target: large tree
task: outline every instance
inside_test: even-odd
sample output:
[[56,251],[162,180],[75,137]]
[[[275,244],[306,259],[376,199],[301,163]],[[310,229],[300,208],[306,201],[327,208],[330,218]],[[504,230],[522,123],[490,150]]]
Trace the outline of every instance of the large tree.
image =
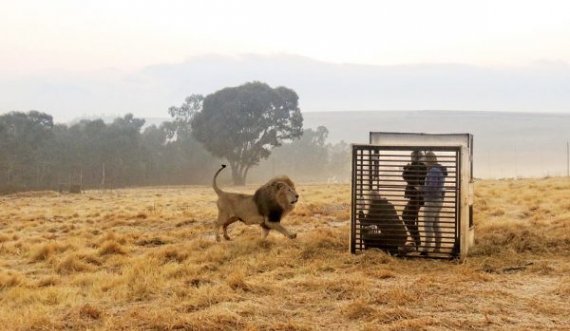
[[250,168],[269,156],[273,147],[281,145],[283,141],[292,140],[300,137],[303,133],[302,128],[303,119],[298,104],[298,97],[295,91],[285,87],[272,88],[267,84],[260,82],[252,82],[235,87],[225,88],[207,96],[203,101],[201,111],[195,113],[191,123],[193,136],[203,144],[205,148],[215,156],[227,159],[232,171],[232,178],[235,185],[244,185]]
[[36,111],[31,111],[27,113],[19,112],[11,112],[0,116],[0,184],[7,188],[5,191],[29,188],[39,185],[40,171],[40,163],[45,153],[45,148],[49,143],[52,136],[53,123],[52,116],[47,114]]

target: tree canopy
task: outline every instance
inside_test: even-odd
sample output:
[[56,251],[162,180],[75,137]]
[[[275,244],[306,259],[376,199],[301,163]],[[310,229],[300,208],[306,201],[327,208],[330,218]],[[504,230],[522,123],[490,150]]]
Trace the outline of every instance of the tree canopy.
[[235,184],[244,184],[250,168],[269,156],[273,147],[279,146],[285,141],[291,141],[300,137],[302,133],[303,118],[298,105],[298,96],[294,90],[284,87],[271,88],[268,84],[260,82],[253,82],[234,87],[225,88],[209,95],[204,98],[201,111],[195,113],[191,122],[192,134],[214,156],[227,159],[232,171],[232,178]]
[[184,141],[192,139],[191,132],[191,122],[195,114],[201,110],[204,100],[204,96],[197,94],[192,94],[186,98],[183,104],[179,107],[173,106],[169,108],[168,112],[172,119],[172,121],[163,123],[169,132],[169,138],[175,140]]
[[42,159],[45,153],[44,147],[52,136],[53,122],[52,116],[47,114],[36,111],[31,111],[27,113],[13,112],[0,116],[0,181],[4,187],[12,188],[17,186],[19,182],[25,181],[33,183],[37,162]]

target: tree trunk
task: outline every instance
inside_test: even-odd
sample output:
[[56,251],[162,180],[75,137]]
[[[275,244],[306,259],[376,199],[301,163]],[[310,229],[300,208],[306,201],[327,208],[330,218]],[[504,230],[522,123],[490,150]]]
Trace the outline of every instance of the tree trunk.
[[239,186],[243,186],[245,185],[245,181],[244,170],[242,166],[232,162],[230,162],[230,165],[232,173],[232,180],[234,185]]
[[243,177],[244,183],[245,185],[245,183],[249,169],[250,169],[250,166],[246,166],[244,170]]

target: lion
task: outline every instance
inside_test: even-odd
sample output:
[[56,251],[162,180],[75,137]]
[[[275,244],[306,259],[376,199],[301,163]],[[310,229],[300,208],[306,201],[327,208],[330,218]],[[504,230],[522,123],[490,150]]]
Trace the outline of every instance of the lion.
[[285,176],[275,177],[257,189],[253,195],[249,194],[226,192],[222,191],[218,186],[216,181],[219,174],[226,166],[222,165],[220,169],[216,172],[213,178],[213,188],[218,197],[217,203],[218,211],[218,216],[214,226],[215,230],[216,240],[220,241],[219,230],[222,226],[224,239],[230,240],[227,230],[228,226],[237,221],[240,221],[248,225],[259,224],[263,230],[263,239],[265,239],[271,230],[276,230],[291,239],[296,238],[296,234],[289,231],[280,224],[281,219],[287,214],[293,210],[299,196],[295,190],[295,186],[292,180]]

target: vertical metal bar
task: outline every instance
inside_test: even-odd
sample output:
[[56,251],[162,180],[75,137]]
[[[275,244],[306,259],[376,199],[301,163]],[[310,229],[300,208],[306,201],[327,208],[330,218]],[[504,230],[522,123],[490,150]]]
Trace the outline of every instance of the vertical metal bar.
[[[469,134],[469,142],[468,146],[469,150],[469,158],[470,172],[469,185],[472,186],[474,182],[474,167],[473,152],[474,148],[473,143],[473,136]],[[474,224],[473,215],[473,202],[472,199],[469,205],[469,226],[470,230],[472,228]],[[471,187],[468,188],[469,199],[471,199],[475,198],[471,195]]]
[[567,177],[570,177],[570,142],[567,142]]
[[350,245],[351,243],[350,251],[353,255],[355,253],[356,243],[356,187],[357,183],[356,178],[356,162],[357,150],[356,146],[353,146],[352,153],[352,174],[351,197],[352,206],[351,215],[351,240]]
[[459,256],[461,249],[461,224],[460,220],[461,216],[461,203],[463,196],[463,191],[461,185],[462,166],[461,153],[461,148],[458,148],[455,153],[456,157],[456,183],[455,206],[455,218],[456,236],[455,243],[454,247],[457,247],[453,253],[455,256]]
[[473,136],[471,135],[469,135],[469,150],[470,156],[469,154],[470,160],[469,158],[470,166],[470,179],[472,182],[474,177],[473,152],[474,148],[473,143]]
[[372,190],[372,174],[373,166],[371,160],[372,160],[372,156],[371,149],[369,148],[367,149],[368,159],[368,185],[367,190],[370,191]]
[[[365,183],[364,176],[364,170],[365,172],[363,159],[364,157],[364,151],[365,151],[363,147],[360,147],[358,151],[357,158],[357,168],[358,174],[360,177],[358,191],[359,189],[359,193],[358,197],[362,198]],[[361,220],[359,220],[357,226],[359,236],[358,239],[358,247],[360,251],[362,251],[364,247],[363,246],[362,235]]]
[[377,190],[378,190],[379,182],[379,151],[377,147],[375,150],[374,148],[374,158],[373,167],[374,179],[373,184],[376,184],[370,189]]

